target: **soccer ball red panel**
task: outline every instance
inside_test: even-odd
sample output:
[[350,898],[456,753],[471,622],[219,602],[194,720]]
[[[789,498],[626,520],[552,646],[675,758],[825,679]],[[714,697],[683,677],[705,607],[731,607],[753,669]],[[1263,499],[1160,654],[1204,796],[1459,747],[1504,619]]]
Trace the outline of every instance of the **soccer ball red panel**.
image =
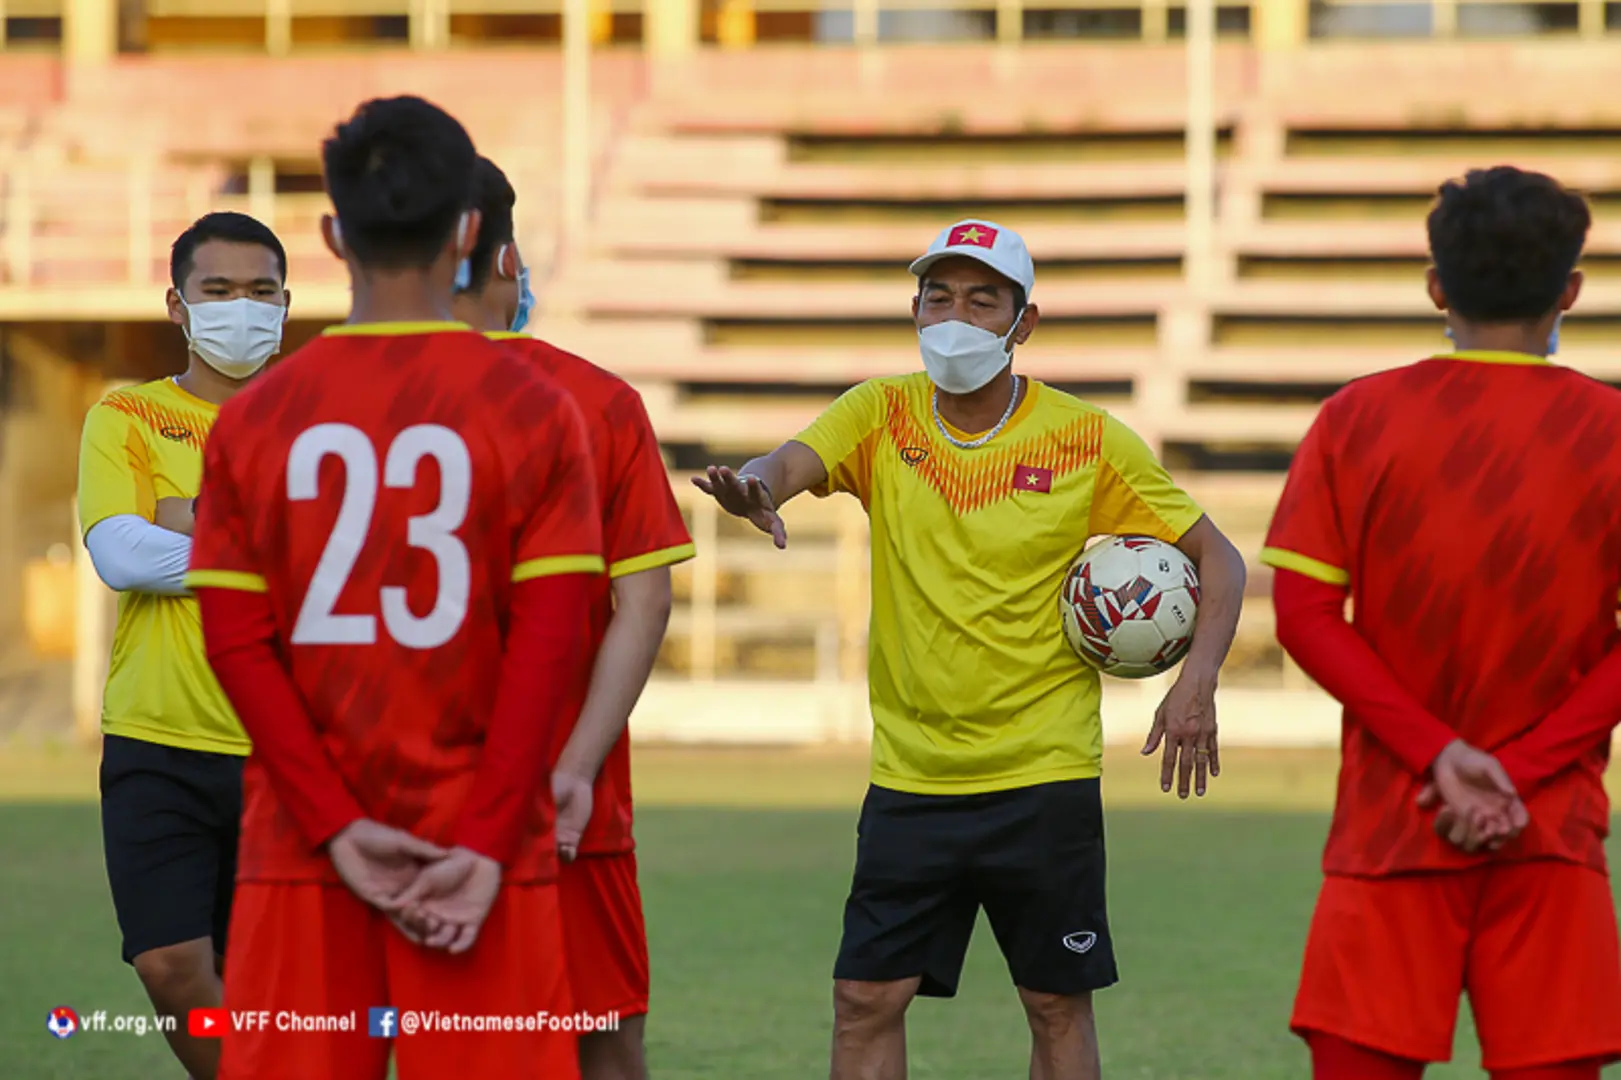
[[1191,643],[1199,598],[1199,585],[1195,565],[1174,546],[1145,536],[1111,537],[1084,552],[1066,576],[1059,598],[1064,634],[1076,653],[1103,673],[1122,678],[1145,678],[1168,671],[1184,658]]

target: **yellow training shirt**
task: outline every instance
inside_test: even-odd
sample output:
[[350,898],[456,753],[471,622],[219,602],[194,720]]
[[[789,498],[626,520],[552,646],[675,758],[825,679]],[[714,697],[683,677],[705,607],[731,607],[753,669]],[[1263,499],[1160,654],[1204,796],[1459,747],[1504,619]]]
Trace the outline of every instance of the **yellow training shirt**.
[[[247,755],[251,745],[206,659],[199,608],[194,598],[123,592],[118,596],[118,614],[102,716],[103,733],[192,750]],[[110,393],[89,411],[82,436],[78,494],[81,527],[86,535],[95,524],[117,515],[133,514],[153,522],[158,498],[197,496],[200,484],[204,443],[218,413],[217,406],[184,392],[169,378]]]
[[868,381],[848,391],[796,439],[818,454],[830,476],[819,496],[845,490],[860,498],[871,519],[872,597],[869,674],[874,733],[872,778],[878,786],[922,794],[975,794],[1101,774],[1100,676],[1074,654],[1063,635],[1057,599],[1066,572],[1091,536],[1141,534],[1174,543],[1203,516],[1201,510],[1171,479],[1142,439],[1099,408],[1027,378],[1024,398],[1001,435],[976,450],[960,450],[941,437],[934,421],[931,380],[922,373]]

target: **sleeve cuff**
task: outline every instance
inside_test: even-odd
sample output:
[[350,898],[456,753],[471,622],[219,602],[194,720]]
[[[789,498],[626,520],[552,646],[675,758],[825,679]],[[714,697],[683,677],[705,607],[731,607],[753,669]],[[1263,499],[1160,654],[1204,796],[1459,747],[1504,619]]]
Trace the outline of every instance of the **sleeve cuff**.
[[1190,503],[1186,510],[1169,518],[1161,518],[1171,535],[1167,542],[1174,544],[1179,542],[1202,520],[1207,516],[1204,510],[1197,505]]
[[1419,776],[1428,776],[1439,754],[1460,736],[1437,721],[1432,722],[1437,726],[1413,732],[1406,745],[1397,750],[1398,754],[1408,759],[1406,763],[1410,771]]
[[514,584],[545,577],[572,574],[584,574],[595,575],[604,573],[606,565],[601,555],[558,555],[525,560],[517,564],[512,571],[511,579]]
[[676,564],[694,558],[696,553],[695,544],[690,542],[683,544],[665,548],[617,561],[608,565],[607,571],[610,578],[619,578],[652,569]]
[[[141,516],[137,510],[132,509],[118,512],[100,512],[87,517],[81,517],[80,526],[80,540],[85,540],[96,526],[112,518],[126,514],[134,516]],[[149,520],[143,516],[141,520]],[[1618,597],[1618,602],[1621,602],[1621,597]]]
[[1539,783],[1541,778],[1535,774],[1532,766],[1511,749],[1495,755],[1522,799],[1527,797],[1532,789]]
[[806,447],[816,454],[826,470],[830,473],[838,466],[839,462],[832,459],[831,453],[824,447],[819,445],[813,436],[807,432],[801,434],[790,440]]
[[268,593],[268,586],[265,578],[257,574],[237,571],[194,569],[185,574],[184,585],[193,590],[200,588],[216,588],[261,594]]
[[323,817],[322,821],[311,830],[316,838],[313,844],[314,850],[323,851],[334,838],[355,822],[366,817],[357,804],[346,807],[331,807]]
[[834,477],[841,462],[826,448],[820,445],[806,433],[802,433],[790,441],[805,447],[815,454],[823,467],[827,477],[824,481],[806,490],[814,497],[826,498],[835,492]]
[[1264,565],[1293,572],[1329,585],[1348,586],[1351,578],[1347,571],[1326,562],[1285,549],[1269,546],[1262,549],[1260,560]]

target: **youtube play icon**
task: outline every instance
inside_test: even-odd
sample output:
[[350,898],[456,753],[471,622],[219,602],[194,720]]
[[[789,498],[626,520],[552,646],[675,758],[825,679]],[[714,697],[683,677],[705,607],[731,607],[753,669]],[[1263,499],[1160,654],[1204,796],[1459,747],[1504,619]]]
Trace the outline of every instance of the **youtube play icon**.
[[188,1018],[188,1035],[195,1037],[222,1037],[229,1023],[227,1010],[220,1008],[198,1008],[190,1011]]

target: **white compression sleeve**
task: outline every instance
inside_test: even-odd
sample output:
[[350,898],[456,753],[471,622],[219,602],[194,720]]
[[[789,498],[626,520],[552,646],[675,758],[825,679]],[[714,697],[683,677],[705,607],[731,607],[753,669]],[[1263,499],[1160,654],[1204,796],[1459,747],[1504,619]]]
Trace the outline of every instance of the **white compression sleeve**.
[[119,592],[130,591],[172,596],[187,595],[184,581],[192,545],[189,537],[159,527],[136,515],[125,514],[107,518],[94,525],[84,541],[98,575],[109,588]]

